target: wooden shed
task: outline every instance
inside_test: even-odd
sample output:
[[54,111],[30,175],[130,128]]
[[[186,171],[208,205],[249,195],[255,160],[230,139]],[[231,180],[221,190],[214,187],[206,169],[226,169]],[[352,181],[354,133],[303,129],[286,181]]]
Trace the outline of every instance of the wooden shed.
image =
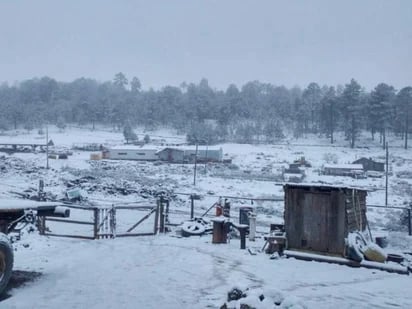
[[285,198],[285,209],[284,213],[285,227],[288,248],[292,250],[301,250],[312,251],[320,253],[343,256],[345,251],[345,239],[350,231],[364,231],[367,225],[366,210],[366,199],[367,191],[363,189],[346,187],[339,187],[323,185],[301,184],[284,184]]

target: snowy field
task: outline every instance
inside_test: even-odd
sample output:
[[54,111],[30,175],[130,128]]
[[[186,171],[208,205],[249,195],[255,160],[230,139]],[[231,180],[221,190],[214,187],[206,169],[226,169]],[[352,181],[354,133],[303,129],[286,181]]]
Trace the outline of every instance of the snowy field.
[[[259,252],[264,243],[263,236],[269,229],[269,224],[282,222],[283,202],[255,202],[258,237],[254,242],[247,241],[247,247],[257,255],[251,255],[248,250],[239,250],[239,239],[232,239],[229,244],[220,245],[212,244],[212,236],[180,238],[174,228],[166,235],[95,240],[78,240],[40,236],[35,233],[24,232],[20,241],[15,244],[15,267],[10,289],[0,302],[1,308],[218,308],[225,303],[227,293],[232,287],[248,288],[257,295],[263,293],[268,299],[257,304],[262,308],[277,308],[269,302],[269,298],[283,298],[282,308],[412,308],[412,300],[409,295],[412,285],[411,277],[382,271],[291,259],[270,259],[268,254]],[[312,136],[277,145],[256,145],[222,144],[224,157],[233,161],[230,168],[217,165],[198,164],[196,185],[193,185],[193,165],[187,165],[129,161],[90,161],[90,152],[75,151],[67,160],[49,160],[50,170],[45,169],[47,156],[43,153],[0,154],[1,173],[0,198],[17,198],[17,193],[36,190],[40,179],[44,180],[46,192],[60,198],[68,188],[68,184],[86,176],[96,179],[92,187],[83,188],[88,200],[96,205],[123,204],[133,202],[152,204],[156,201],[153,195],[143,196],[141,192],[166,191],[176,193],[198,193],[204,197],[195,203],[195,213],[200,216],[217,201],[218,196],[229,196],[248,199],[231,199],[234,218],[238,215],[239,207],[251,205],[250,199],[277,198],[283,196],[283,188],[277,180],[283,168],[294,160],[304,157],[313,166],[306,170],[305,182],[315,182],[368,188],[367,204],[385,205],[385,178],[358,179],[319,175],[322,165],[333,161],[340,164],[350,163],[362,156],[384,161],[385,151],[376,143],[375,147],[350,149],[342,142],[332,147],[324,140]],[[390,169],[388,205],[406,207],[412,200],[412,151],[393,146],[390,150]],[[371,208],[367,213],[373,235],[387,235],[390,253],[412,252],[412,239],[399,225],[399,211]],[[55,150],[70,149],[73,144],[94,143],[116,147],[124,142],[122,133],[102,129],[93,131],[79,128],[69,128],[62,132],[54,128],[49,128],[49,138],[55,143]],[[171,222],[178,224],[190,218],[190,201],[187,195],[179,194],[171,201]],[[45,135],[23,132],[6,132],[0,136],[0,143],[45,143]],[[153,142],[182,143],[185,138],[167,131],[149,132]],[[125,195],[108,191],[108,187],[127,187],[135,190]],[[133,214],[124,218],[124,225],[138,220]],[[76,227],[55,227],[69,233]],[[400,144],[395,139],[390,143],[396,146]],[[145,133],[138,131],[140,140]],[[266,175],[264,181],[258,175]]]

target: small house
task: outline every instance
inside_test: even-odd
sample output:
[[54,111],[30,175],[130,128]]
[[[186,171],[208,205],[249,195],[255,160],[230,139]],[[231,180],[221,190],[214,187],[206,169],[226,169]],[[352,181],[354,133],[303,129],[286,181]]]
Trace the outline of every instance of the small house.
[[287,243],[290,250],[296,250],[311,251],[319,253],[342,256],[345,254],[345,239],[351,231],[364,231],[367,225],[366,210],[366,199],[367,191],[363,189],[346,187],[339,187],[324,185],[302,184],[286,184],[284,187],[285,197],[284,220]]
[[322,171],[324,175],[345,176],[352,176],[357,175],[364,172],[362,164],[325,164],[323,167]]
[[360,164],[362,165],[364,170],[367,171],[371,171],[384,172],[385,170],[385,163],[375,161],[370,158],[363,157],[353,162],[353,164]]
[[161,150],[157,153],[159,159],[170,163],[183,163],[184,161],[184,150],[182,149],[172,148],[168,147]]

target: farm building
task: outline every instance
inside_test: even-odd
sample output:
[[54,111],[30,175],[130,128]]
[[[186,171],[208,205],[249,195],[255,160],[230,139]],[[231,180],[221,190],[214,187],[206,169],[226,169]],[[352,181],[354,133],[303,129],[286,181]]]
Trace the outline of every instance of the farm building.
[[[167,147],[160,150],[156,149],[150,149],[142,147],[126,146],[120,146],[108,149],[105,149],[102,154],[104,159],[125,160],[136,160],[153,161],[160,160],[172,163],[192,163],[195,161],[196,151],[195,149],[188,149]],[[222,162],[223,156],[222,148],[218,149],[197,149],[197,162]]]
[[355,188],[305,184],[284,184],[285,200],[284,222],[288,248],[292,250],[302,250],[341,256],[345,254],[345,239],[350,232],[357,231],[364,231],[367,225],[366,210],[366,199],[367,191],[362,189]]
[[104,154],[104,158],[116,160],[136,160],[151,161],[155,161],[159,159],[157,154],[158,150],[156,149],[152,149],[137,147],[129,146],[125,147],[119,146],[120,147],[109,148]]
[[171,148],[165,148],[161,150],[160,149],[157,154],[160,160],[165,161],[172,163],[183,163],[184,161],[184,151],[183,149]]
[[[217,149],[213,149],[208,148],[204,149],[198,149],[197,152],[197,162],[222,162],[223,158],[223,152],[222,148]],[[184,151],[185,161],[188,162],[194,162],[195,160],[194,161],[196,154],[196,149],[185,149]]]
[[325,164],[323,167],[322,172],[324,175],[345,176],[354,176],[360,173],[364,172],[362,164]]
[[384,172],[385,170],[385,163],[375,161],[370,158],[367,158],[363,157],[353,162],[353,164],[360,164],[362,165],[364,170],[367,171],[371,171]]

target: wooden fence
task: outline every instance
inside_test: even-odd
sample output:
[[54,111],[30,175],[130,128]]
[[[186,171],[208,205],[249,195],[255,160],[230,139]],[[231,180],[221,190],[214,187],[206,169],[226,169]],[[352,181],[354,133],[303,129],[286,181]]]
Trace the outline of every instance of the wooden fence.
[[[65,237],[83,239],[96,239],[137,236],[146,236],[155,235],[159,232],[164,233],[166,224],[168,220],[169,201],[161,198],[153,205],[116,205],[101,207],[94,207],[75,205],[64,205],[71,209],[72,214],[74,211],[79,217],[84,218],[91,217],[91,220],[63,219],[44,216],[38,218],[38,227],[41,235],[50,236]],[[60,233],[50,231],[48,223],[52,223],[60,230],[64,225],[81,226],[90,226],[89,234],[79,233],[75,234],[73,228],[65,227],[65,230],[71,231],[71,233]],[[130,219],[131,216],[123,212],[131,212],[135,213],[144,211],[146,213],[130,226],[124,223],[119,227],[119,219],[126,217]],[[135,229],[148,219],[154,216],[153,224],[149,231],[139,232]]]

